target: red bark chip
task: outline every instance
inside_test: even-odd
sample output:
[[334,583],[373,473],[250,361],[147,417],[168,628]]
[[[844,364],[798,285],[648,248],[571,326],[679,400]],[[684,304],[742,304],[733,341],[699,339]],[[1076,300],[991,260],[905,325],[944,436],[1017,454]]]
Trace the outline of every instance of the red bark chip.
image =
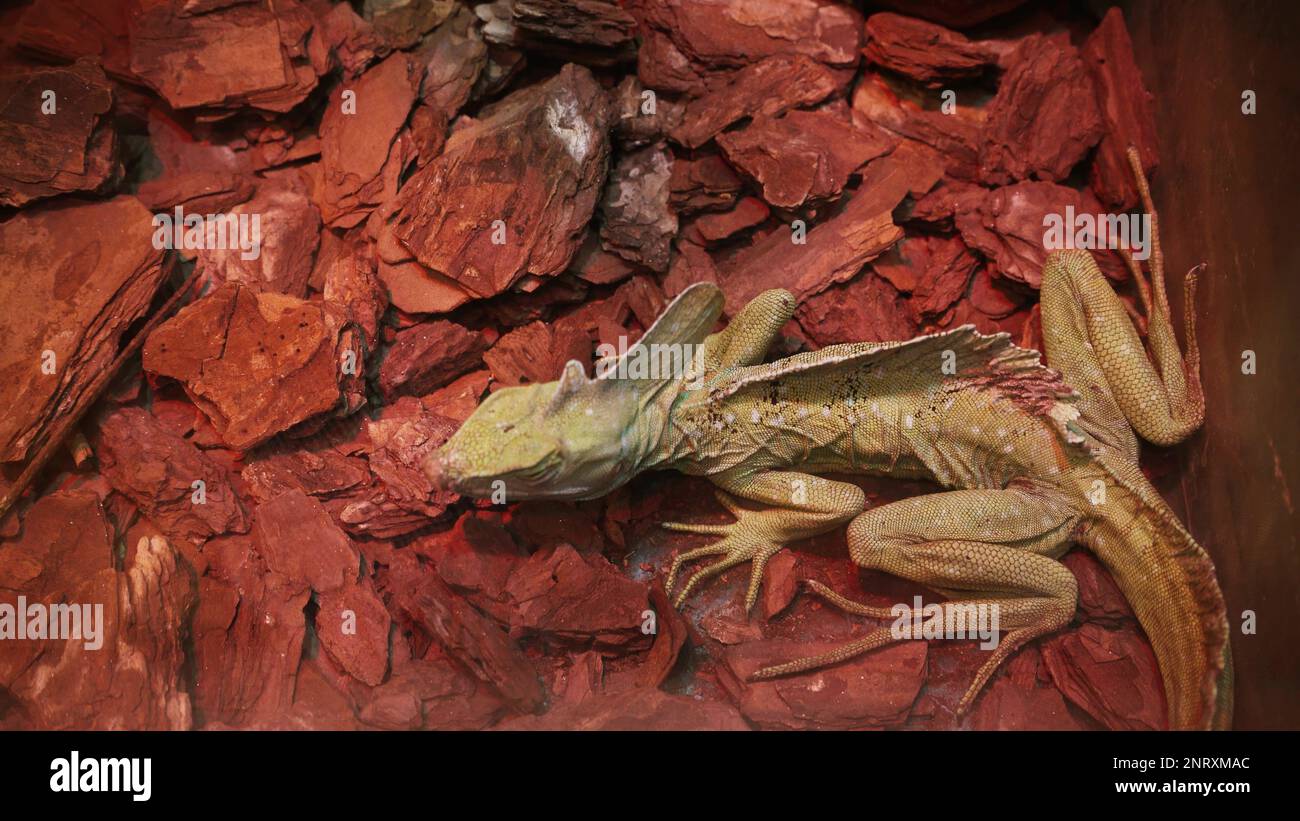
[[831,66],[850,66],[857,62],[862,35],[862,18],[856,10],[830,0],[704,0],[698,3],[687,0],[635,0],[629,5],[634,13],[650,31],[661,32],[673,43],[674,50],[703,71],[754,63],[772,55],[798,54]]
[[1051,182],[1065,180],[1074,167],[1101,138],[1105,130],[1090,76],[1076,49],[1055,37],[1032,35],[1024,40],[1009,58],[1011,64],[1000,81],[997,96],[989,103],[979,156],[980,180],[988,184],[1003,184],[1031,178]]
[[738,233],[763,223],[771,213],[770,209],[761,199],[754,197],[745,197],[739,201],[732,210],[720,213],[702,215],[693,223],[703,237],[707,241],[719,241],[727,239]]
[[[981,199],[967,198],[958,205],[954,221],[965,243],[991,261],[998,276],[1036,288],[1040,286],[1043,265],[1052,248],[1047,247],[1047,217],[1052,214],[1064,221],[1069,213],[1096,215],[1104,210],[1091,194],[1049,182],[1026,181],[984,192]],[[1115,279],[1123,277],[1123,264],[1113,252],[1103,250],[1093,254],[1099,266]],[[1075,234],[1075,226],[1067,224],[1066,229],[1072,238]]]
[[378,205],[384,192],[384,180],[380,177],[399,131],[407,119],[416,100],[421,78],[416,61],[400,51],[373,66],[348,87],[338,86],[327,105],[321,123],[321,150],[324,187],[321,211],[326,224],[348,227],[361,221],[372,207]]
[[602,557],[585,558],[567,544],[550,550],[540,551],[516,569],[507,583],[506,592],[513,603],[511,629],[513,634],[540,636],[550,641],[608,652],[620,652],[633,647],[650,645],[649,636],[641,631],[647,604],[647,593],[644,587],[625,578]]
[[0,714],[0,726],[40,729],[191,729],[193,718],[191,699],[182,682],[186,654],[183,644],[187,615],[193,601],[192,577],[164,538],[145,539],[120,571],[114,569],[112,531],[97,497],[86,492],[57,492],[43,498],[28,512],[22,537],[0,545],[0,599],[9,607],[28,604],[17,617],[30,620],[33,604],[51,613],[45,632],[64,620],[50,609],[55,605],[75,607],[80,618],[70,620],[77,633],[41,640],[34,624],[27,640],[0,641],[0,687],[20,708]]
[[543,276],[562,272],[580,244],[581,229],[591,217],[602,187],[609,150],[607,133],[611,118],[605,98],[587,69],[570,65],[546,83],[517,91],[485,112],[478,121],[453,132],[440,157],[409,179],[396,215],[395,235],[423,266],[454,281],[469,294],[486,297],[502,292],[527,273]]
[[342,333],[343,317],[324,304],[268,292],[259,293],[237,284],[227,284],[190,305],[154,331],[144,345],[144,370],[181,380],[193,401],[209,416],[229,446],[241,449],[252,447],[301,422],[335,408],[341,398],[342,357],[348,346]]
[[226,471],[189,442],[165,430],[155,419],[142,409],[128,407],[117,410],[99,423],[94,445],[100,470],[114,488],[133,500],[145,515],[173,539],[199,543],[214,535],[248,531],[249,518]]
[[[226,213],[240,220],[249,220],[249,231],[239,228],[240,243],[227,242],[226,248],[208,248],[197,251],[199,275],[214,287],[227,283],[239,283],[255,291],[269,291],[301,298],[308,296],[308,284],[320,238],[320,216],[315,206],[302,194],[288,190],[266,189],[245,202],[230,208]],[[257,228],[251,228],[254,218]]]
[[838,196],[850,176],[868,161],[891,150],[894,144],[882,132],[856,128],[849,122],[827,111],[791,111],[780,117],[758,117],[747,127],[721,135],[718,140],[728,161],[735,167],[759,183],[765,200],[774,207],[794,208],[809,202],[819,202]]
[[918,19],[883,11],[867,18],[865,55],[870,62],[920,81],[933,88],[939,87],[944,81],[976,77],[997,61],[993,50],[944,27]]
[[574,329],[548,325],[539,321],[522,326],[502,337],[483,357],[498,383],[509,386],[530,383],[542,383],[557,379],[566,361],[576,360],[586,365],[590,360],[593,346],[586,334]]
[[294,0],[276,3],[274,8],[257,4],[235,4],[194,15],[187,14],[183,0],[162,0],[144,5],[130,20],[130,70],[176,109],[193,108],[227,109],[248,106],[275,112],[287,112],[305,99],[318,83],[318,69],[326,67],[312,58],[314,30],[310,13]]
[[1137,207],[1139,199],[1126,153],[1129,146],[1137,148],[1145,173],[1150,174],[1158,163],[1156,132],[1151,96],[1144,84],[1134,56],[1132,44],[1120,8],[1109,9],[1097,29],[1089,36],[1082,49],[1084,59],[1095,82],[1105,133],[1098,147],[1090,173],[1091,188],[1103,202],[1122,211]]
[[479,364],[489,345],[482,335],[449,321],[441,320],[427,324],[415,326],[398,333],[381,366],[379,381],[380,390],[386,400],[391,401],[400,395],[422,395],[446,384]]
[[[89,384],[112,361],[128,329],[144,314],[163,277],[162,253],[150,244],[150,214],[134,197],[123,196],[97,203],[66,203],[27,209],[0,225],[0,303],[6,307],[0,318],[0,372],[4,377],[9,407],[0,419],[0,462],[23,461],[41,445],[50,426],[66,414],[80,413],[93,397],[87,395]],[[106,236],[121,240],[105,243]]]
[[917,330],[910,315],[907,300],[881,276],[865,275],[845,284],[833,286],[803,302],[796,311],[796,319],[810,340],[820,346],[853,341],[881,341],[910,338]]
[[702,210],[720,210],[734,203],[743,186],[742,180],[731,166],[719,154],[701,150],[689,156],[678,155],[674,160],[670,185],[671,193],[670,201],[675,210],[681,214]]
[[360,559],[351,542],[332,520],[318,501],[298,490],[289,490],[258,506],[253,518],[252,535],[269,568],[292,582],[303,584],[320,593],[336,591],[355,580]]
[[214,562],[198,585],[199,599],[192,622],[195,671],[195,707],[209,726],[257,727],[281,720],[292,704],[306,630],[304,610],[311,596],[310,589],[269,570],[253,548],[253,540],[247,536],[210,541],[203,550]]
[[316,619],[316,632],[325,651],[356,679],[371,686],[377,686],[383,682],[388,669],[388,648],[391,619],[383,604],[369,584],[351,583],[339,589],[321,594]]
[[908,641],[805,676],[747,683],[746,678],[761,668],[788,658],[819,654],[833,647],[825,642],[756,641],[737,644],[726,652],[722,683],[740,712],[763,729],[798,729],[814,727],[833,729],[853,729],[898,725],[906,717],[924,681],[927,654],[924,642]]
[[839,78],[823,65],[805,57],[777,55],[738,70],[727,84],[687,104],[682,122],[671,134],[673,139],[687,148],[698,148],[729,126],[744,118],[759,115],[774,116],[795,107],[820,102],[837,90]]
[[678,229],[677,217],[670,208],[672,168],[672,154],[663,146],[653,146],[625,155],[611,172],[600,208],[603,219],[600,236],[605,248],[632,262],[656,271],[666,271],[669,264],[672,240]]
[[1167,729],[1167,722],[1163,689],[1154,654],[1135,626],[1130,625],[1114,630],[1086,622],[1081,628],[1045,640],[1042,650],[1045,664],[1057,686],[1067,698],[1109,729]]
[[34,69],[9,73],[0,81],[0,99],[5,100],[0,116],[0,205],[21,206],[31,201],[68,192],[100,190],[118,170],[116,133],[107,118],[113,103],[112,86],[95,60],[81,60],[68,67]]

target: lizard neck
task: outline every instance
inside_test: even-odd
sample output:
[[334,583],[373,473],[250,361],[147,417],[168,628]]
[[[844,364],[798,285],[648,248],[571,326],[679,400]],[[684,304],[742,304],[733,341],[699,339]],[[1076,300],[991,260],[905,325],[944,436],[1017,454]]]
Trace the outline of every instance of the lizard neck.
[[681,396],[685,393],[679,384],[671,384],[647,395],[639,401],[639,407],[625,433],[623,441],[624,462],[626,466],[624,481],[628,481],[643,471],[662,468],[672,452],[672,420],[675,408]]

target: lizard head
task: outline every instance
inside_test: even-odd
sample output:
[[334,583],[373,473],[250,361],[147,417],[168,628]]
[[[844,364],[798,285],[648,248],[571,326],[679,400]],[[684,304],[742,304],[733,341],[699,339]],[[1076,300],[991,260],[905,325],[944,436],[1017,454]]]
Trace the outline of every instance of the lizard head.
[[631,479],[643,469],[663,434],[673,402],[689,375],[680,373],[642,373],[618,364],[651,351],[654,344],[700,344],[721,312],[722,296],[715,286],[696,285],[682,292],[645,334],[617,360],[603,361],[596,378],[587,378],[581,362],[569,361],[558,381],[499,389],[485,400],[446,443],[426,458],[423,468],[436,486],[476,498],[494,498],[511,502],[530,499],[581,499],[602,496]]
[[586,377],[580,363],[570,360],[560,380],[548,383],[504,388],[490,395],[443,446],[428,457],[423,469],[438,486],[477,498],[488,498],[500,490],[508,501],[543,498],[578,499],[599,496],[628,481],[638,470],[641,453],[638,444],[652,434],[638,414],[631,393]]

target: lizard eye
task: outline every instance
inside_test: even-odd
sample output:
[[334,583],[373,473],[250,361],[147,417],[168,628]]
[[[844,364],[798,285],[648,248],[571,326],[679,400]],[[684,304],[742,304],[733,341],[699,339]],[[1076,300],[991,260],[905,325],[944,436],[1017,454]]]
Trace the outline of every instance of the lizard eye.
[[514,429],[515,425],[512,423],[501,423],[498,427],[502,433],[509,433]]

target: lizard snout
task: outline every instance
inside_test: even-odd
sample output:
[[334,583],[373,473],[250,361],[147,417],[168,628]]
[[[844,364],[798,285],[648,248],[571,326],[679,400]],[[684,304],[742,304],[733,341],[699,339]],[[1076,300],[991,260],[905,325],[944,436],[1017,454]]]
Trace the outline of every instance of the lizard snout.
[[426,457],[422,467],[426,476],[436,490],[449,490],[449,479],[445,457],[440,450],[431,453]]

